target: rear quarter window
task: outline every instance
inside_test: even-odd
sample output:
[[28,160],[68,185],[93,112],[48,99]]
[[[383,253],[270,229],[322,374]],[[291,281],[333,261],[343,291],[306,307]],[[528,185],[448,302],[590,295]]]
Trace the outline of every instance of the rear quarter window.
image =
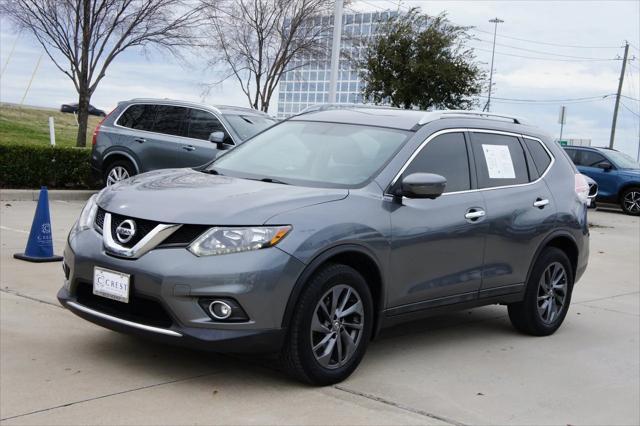
[[524,138],[525,144],[532,158],[539,175],[543,174],[549,166],[552,160],[547,151],[542,145],[542,143],[534,139]]
[[126,109],[117,120],[116,124],[120,126],[138,130],[142,130],[151,131],[155,120],[156,112],[156,105],[136,104],[128,107]]

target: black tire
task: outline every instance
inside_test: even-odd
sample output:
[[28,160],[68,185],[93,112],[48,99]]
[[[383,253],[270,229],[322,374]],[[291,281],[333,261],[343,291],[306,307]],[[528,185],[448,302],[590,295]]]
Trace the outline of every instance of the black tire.
[[[313,274],[307,282],[305,288],[300,296],[290,324],[288,335],[281,353],[280,360],[284,370],[298,380],[314,385],[322,386],[336,383],[345,379],[356,369],[363,357],[371,336],[373,321],[373,304],[370,291],[363,277],[354,269],[348,266],[340,264],[328,264]],[[333,368],[327,368],[320,363],[312,348],[312,339],[320,333],[312,332],[312,321],[322,300],[326,302],[327,297],[331,298],[330,292],[334,291],[345,290],[346,286],[356,291],[349,294],[353,297],[358,296],[362,304],[361,327],[355,344],[355,348],[349,357],[345,358],[343,365],[338,361]],[[342,337],[342,328],[333,334]],[[346,299],[348,293],[340,293],[345,295],[342,300]],[[329,355],[329,361],[333,360],[333,355]],[[345,333],[356,331],[348,331],[345,325]],[[357,299],[349,299],[351,303]],[[343,339],[339,345],[343,347]],[[331,319],[326,324],[331,325]]]
[[620,205],[624,213],[628,215],[636,216],[640,216],[640,187],[631,187],[624,190],[621,195],[620,200]]
[[108,163],[104,170],[103,179],[105,186],[109,186],[114,183],[113,179],[110,179],[110,175],[115,171],[124,169],[128,176],[126,177],[131,177],[135,175],[135,169],[133,165],[130,161],[118,159],[112,162]]
[[[519,331],[526,334],[537,336],[544,336],[553,334],[561,325],[565,318],[569,308],[573,286],[573,271],[567,255],[560,249],[553,247],[548,247],[542,251],[535,263],[526,287],[524,301],[508,305],[508,314],[513,326]],[[563,303],[555,316],[551,315],[545,319],[547,312],[544,308],[544,297],[548,298],[549,303],[553,303],[554,310],[558,305],[558,295],[546,295],[546,289],[540,284],[547,269],[553,267],[552,271],[556,271],[557,265],[561,265],[565,274],[565,287]],[[540,313],[540,309],[544,309],[544,313]]]

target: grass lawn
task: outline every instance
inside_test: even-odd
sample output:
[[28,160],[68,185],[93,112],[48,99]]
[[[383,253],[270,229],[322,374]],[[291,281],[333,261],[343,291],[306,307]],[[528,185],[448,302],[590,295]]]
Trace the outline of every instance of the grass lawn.
[[[32,107],[23,107],[7,104],[0,104],[0,144],[27,144],[46,145],[50,143],[49,138],[48,117],[54,117],[55,137],[57,146],[74,147],[76,143],[77,127],[75,116],[69,113],[62,113],[56,110]],[[93,131],[101,119],[101,117],[89,116],[86,144],[91,147],[91,139]]]

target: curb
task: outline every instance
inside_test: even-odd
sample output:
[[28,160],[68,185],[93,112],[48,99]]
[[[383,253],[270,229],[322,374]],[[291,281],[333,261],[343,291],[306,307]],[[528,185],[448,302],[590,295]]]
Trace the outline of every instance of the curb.
[[[98,192],[94,190],[48,190],[49,200],[66,201],[86,201],[94,194]],[[0,201],[38,201],[40,190],[38,189],[2,189],[0,192]]]

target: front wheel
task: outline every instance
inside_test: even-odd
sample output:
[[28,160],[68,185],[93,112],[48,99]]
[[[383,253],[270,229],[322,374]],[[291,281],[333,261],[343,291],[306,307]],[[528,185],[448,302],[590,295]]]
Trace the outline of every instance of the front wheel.
[[552,334],[560,327],[568,311],[573,287],[573,275],[570,262],[566,254],[560,249],[553,247],[548,247],[542,251],[533,268],[525,292],[524,301],[508,305],[508,314],[513,326],[518,330],[524,333],[537,336],[544,336]]
[[621,207],[625,214],[636,216],[640,215],[640,187],[633,187],[627,189],[623,191],[621,198]]
[[373,304],[370,291],[363,277],[354,269],[348,266],[339,264],[330,264],[317,271],[307,283],[292,318],[288,337],[281,355],[281,360],[286,371],[298,379],[314,385],[330,385],[344,380],[355,370],[363,357],[371,335],[373,319]]

